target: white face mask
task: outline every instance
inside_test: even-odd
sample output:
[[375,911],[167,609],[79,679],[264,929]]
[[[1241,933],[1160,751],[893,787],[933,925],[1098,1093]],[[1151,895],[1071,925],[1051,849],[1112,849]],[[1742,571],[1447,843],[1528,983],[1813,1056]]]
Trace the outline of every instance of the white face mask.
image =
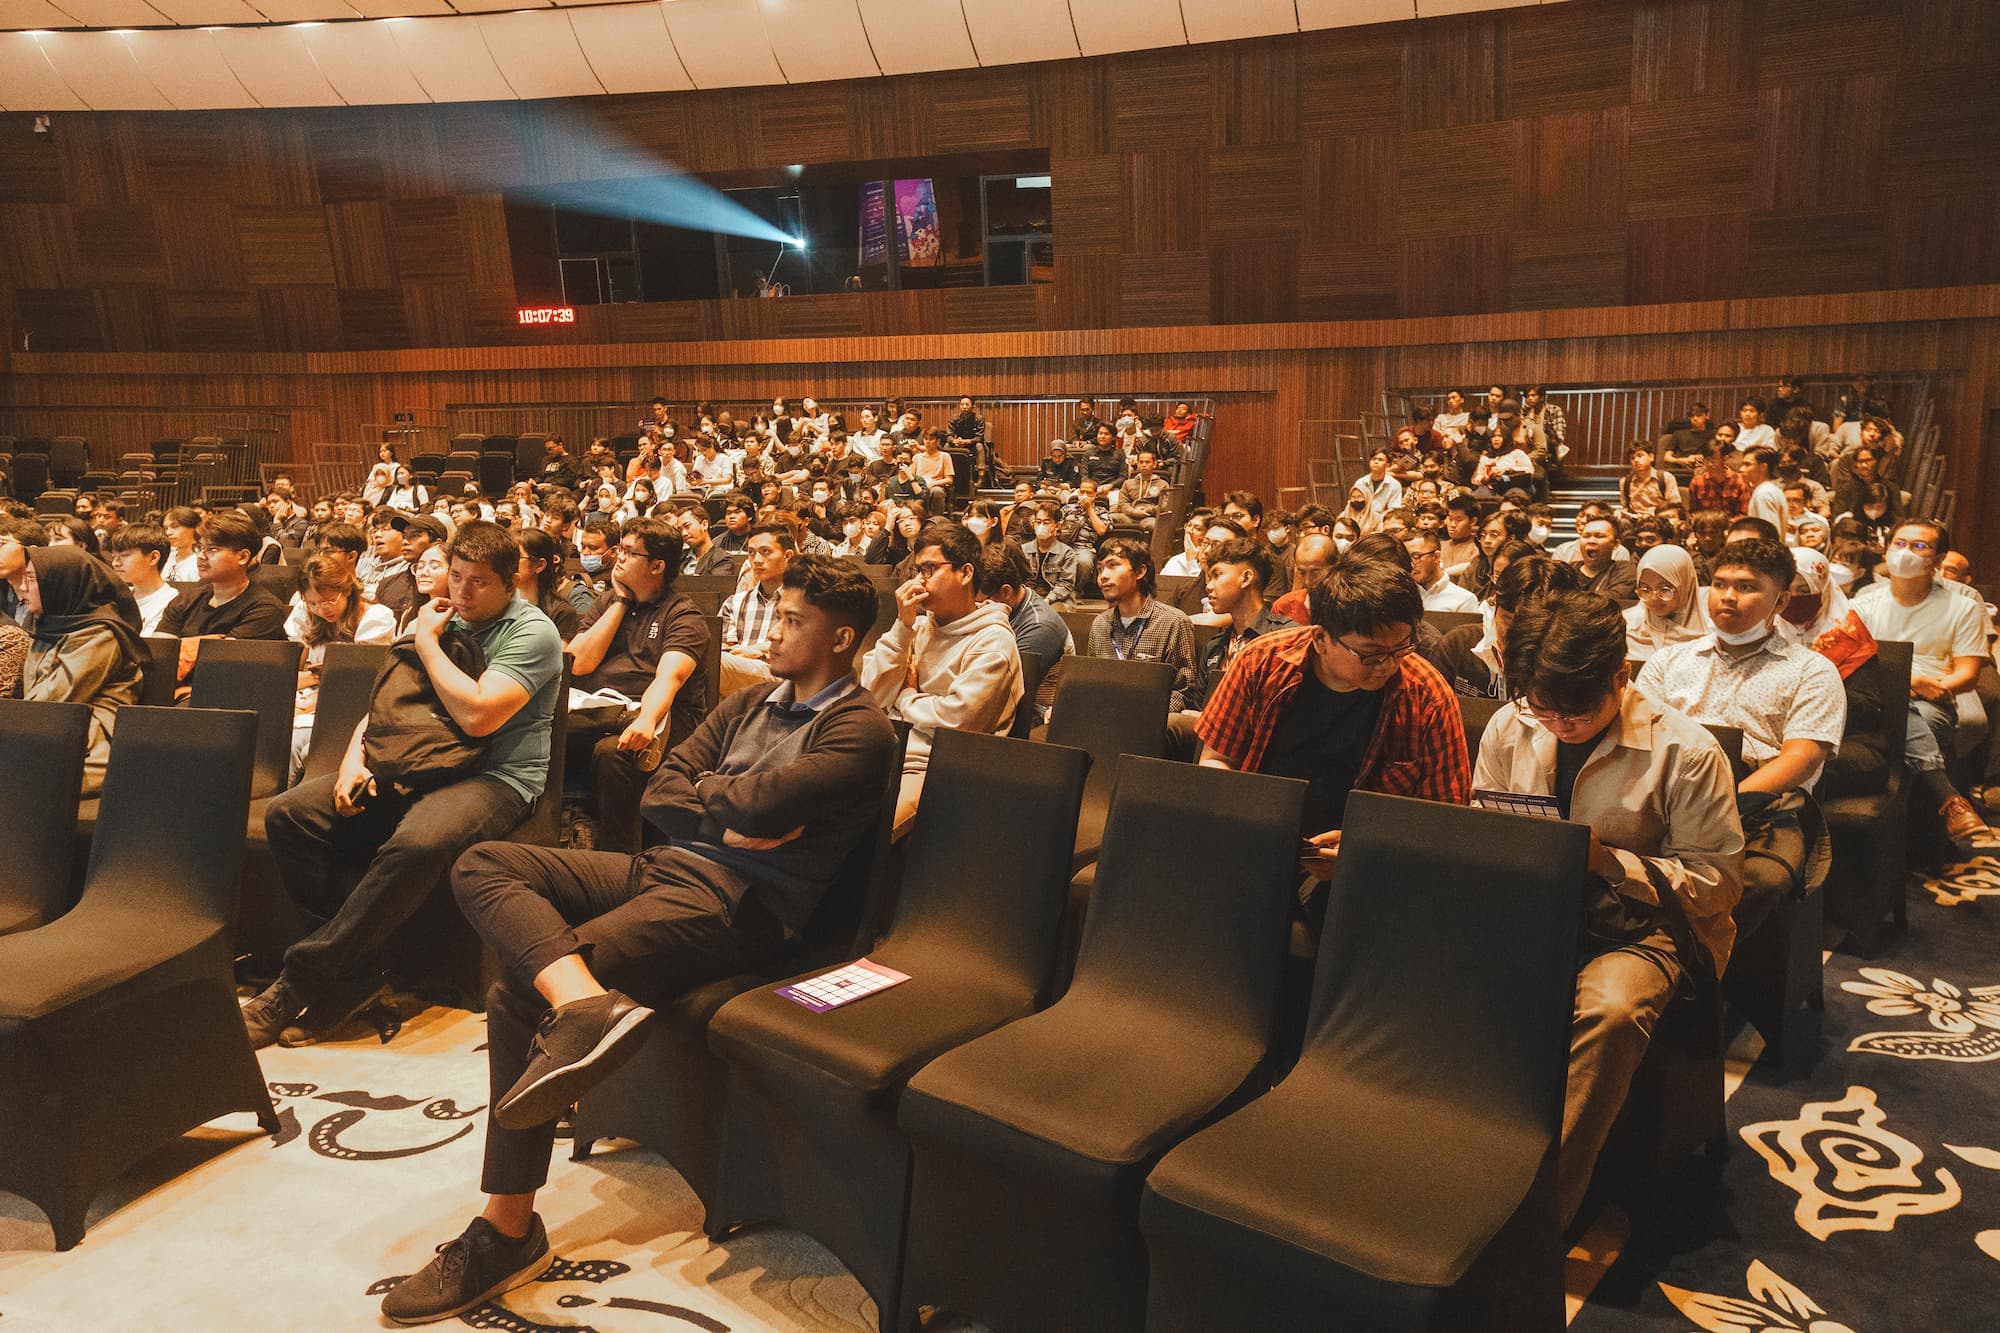
[[965,520],[965,527],[975,536],[984,536],[990,525],[987,519],[980,517],[970,517]]
[[849,522],[843,525],[843,532],[849,542],[853,542],[858,536],[862,530],[862,525],[857,522]]
[[1847,565],[1839,563],[1829,563],[1829,575],[1834,584],[1844,591],[1851,585],[1856,576],[1855,571]]
[[823,503],[829,498],[829,492],[824,489],[815,489],[812,493],[813,501],[819,503]]
[[1883,564],[1892,578],[1915,578],[1925,573],[1927,569],[1926,557],[1915,551],[1905,547],[1893,547],[1885,553]]
[[1047,523],[1038,523],[1033,526],[1036,537],[1040,540],[1046,540],[1052,536],[1054,531],[1053,526]]
[[1340,537],[1335,537],[1334,542],[1338,553],[1343,554],[1347,552],[1351,543],[1349,539]]
[[1551,534],[1551,530],[1548,526],[1539,524],[1530,526],[1528,538],[1531,542],[1537,545],[1543,544]]
[[1268,539],[1273,544],[1281,543],[1289,538],[1289,529],[1282,527],[1275,527],[1268,530]]
[[1758,627],[1746,631],[1731,633],[1717,628],[1713,631],[1718,642],[1734,646],[1745,646],[1759,642],[1770,633],[1770,625],[1767,621]]

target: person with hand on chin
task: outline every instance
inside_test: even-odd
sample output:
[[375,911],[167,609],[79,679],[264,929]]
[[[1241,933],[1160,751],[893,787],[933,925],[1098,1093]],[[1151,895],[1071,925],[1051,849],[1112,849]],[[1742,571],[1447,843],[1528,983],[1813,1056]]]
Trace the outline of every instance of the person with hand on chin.
[[[475,767],[430,779],[415,770],[398,782],[377,779],[365,760],[369,718],[357,725],[335,776],[304,782],[273,799],[265,815],[267,838],[282,884],[312,928],[287,950],[279,978],[242,1008],[252,1045],[305,1045],[322,1039],[385,994],[381,954],[396,930],[419,908],[460,853],[474,843],[507,835],[526,817],[547,779],[554,705],[562,674],[562,646],[550,618],[515,593],[514,578],[522,553],[513,536],[495,524],[471,520],[448,543],[447,595],[424,600],[406,633],[436,698],[461,733],[480,743]],[[476,679],[457,664],[442,644],[447,628],[465,632],[479,647],[486,665]]]
[[488,995],[488,1063],[494,1110],[486,1132],[480,1214],[427,1266],[386,1293],[382,1313],[401,1325],[443,1320],[534,1279],[555,1259],[534,1200],[547,1178],[558,1119],[586,1090],[634,1052],[655,1007],[698,985],[745,973],[783,969],[815,908],[854,848],[876,827],[894,765],[895,731],[855,676],[853,656],[877,609],[874,587],[854,562],[804,554],[787,565],[766,659],[775,678],[729,695],[655,772],[645,794],[644,815],[672,840],[635,856],[486,842],[465,852],[452,873],[453,890],[466,916],[502,961],[503,972]]

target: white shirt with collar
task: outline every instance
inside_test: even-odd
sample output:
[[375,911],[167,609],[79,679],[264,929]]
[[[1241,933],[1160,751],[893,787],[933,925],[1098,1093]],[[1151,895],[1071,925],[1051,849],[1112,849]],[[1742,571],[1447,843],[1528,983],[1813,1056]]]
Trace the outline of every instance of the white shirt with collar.
[[1476,612],[1482,608],[1479,599],[1466,589],[1452,582],[1448,575],[1441,574],[1436,584],[1421,587],[1424,609],[1430,611],[1459,613]]
[[[1646,694],[1704,724],[1737,727],[1743,734],[1743,758],[1753,769],[1772,760],[1787,740],[1806,739],[1824,743],[1837,750],[1846,722],[1846,696],[1839,671],[1828,658],[1773,631],[1752,652],[1739,657],[1728,652],[1712,633],[1662,649],[1650,658],[1635,683]],[[1821,771],[1817,767],[1798,785],[1808,791],[1816,785]]]

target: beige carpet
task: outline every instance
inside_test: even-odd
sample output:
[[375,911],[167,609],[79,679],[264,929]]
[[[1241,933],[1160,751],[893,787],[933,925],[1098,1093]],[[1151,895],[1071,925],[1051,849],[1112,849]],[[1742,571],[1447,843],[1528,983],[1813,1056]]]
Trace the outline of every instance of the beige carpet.
[[[97,1202],[83,1243],[61,1255],[40,1212],[15,1196],[0,1194],[0,1333],[323,1332],[384,1327],[371,1286],[427,1264],[436,1245],[458,1234],[475,1210],[486,1091],[483,1019],[463,1011],[433,1007],[414,1013],[387,1046],[372,1034],[315,1048],[266,1050],[262,1064],[287,1130],[275,1145],[246,1115],[219,1120],[137,1167]],[[591,1160],[574,1164],[560,1142],[541,1210],[562,1263],[545,1279],[446,1326],[520,1330],[592,1328],[604,1333],[650,1330],[873,1330],[875,1305],[829,1253],[796,1232],[768,1227],[714,1246],[699,1233],[700,1207],[677,1174],[652,1152],[599,1148]]]

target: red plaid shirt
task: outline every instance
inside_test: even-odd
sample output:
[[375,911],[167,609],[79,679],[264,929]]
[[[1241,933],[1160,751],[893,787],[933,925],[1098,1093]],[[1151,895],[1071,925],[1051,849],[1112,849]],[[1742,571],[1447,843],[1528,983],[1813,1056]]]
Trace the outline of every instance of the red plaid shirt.
[[1694,473],[1688,488],[1694,500],[1694,511],[1707,510],[1718,510],[1732,517],[1742,516],[1747,510],[1749,490],[1738,474],[1726,471],[1720,478],[1705,466]]
[[[1356,781],[1356,789],[1457,804],[1468,804],[1471,791],[1471,769],[1461,715],[1453,690],[1430,664],[1414,654],[1402,658],[1399,671],[1385,686],[1383,703]],[[1257,771],[1283,715],[1309,669],[1314,633],[1308,630],[1267,634],[1246,645],[1237,655],[1203,711],[1197,728],[1202,741],[1238,771]]]

